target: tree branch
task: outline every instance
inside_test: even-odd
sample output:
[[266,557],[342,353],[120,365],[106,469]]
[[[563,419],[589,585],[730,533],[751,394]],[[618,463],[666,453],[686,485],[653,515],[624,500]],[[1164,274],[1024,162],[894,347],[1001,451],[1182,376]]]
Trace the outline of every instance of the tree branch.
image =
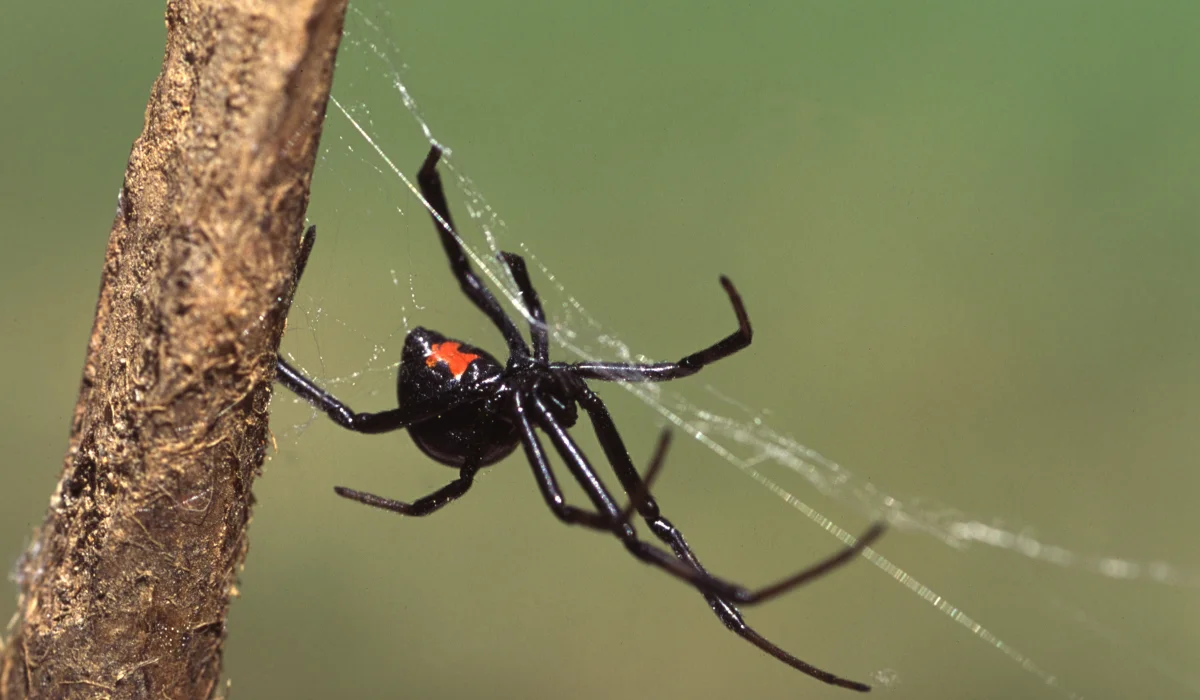
[[133,146],[106,255],[101,288],[62,476],[46,517],[19,565],[18,617],[0,657],[0,697],[211,697],[219,682],[226,615],[246,549],[252,484],[264,458],[274,361],[286,313],[286,301],[345,10],[345,0],[169,0],[165,58],[147,107],[143,132]]

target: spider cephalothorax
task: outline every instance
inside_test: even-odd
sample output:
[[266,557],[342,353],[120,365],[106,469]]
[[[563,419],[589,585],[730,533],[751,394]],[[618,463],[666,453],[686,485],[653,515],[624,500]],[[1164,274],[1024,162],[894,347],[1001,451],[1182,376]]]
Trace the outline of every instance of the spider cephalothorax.
[[[513,276],[530,323],[531,345],[472,269],[454,227],[436,166],[442,151],[434,145],[419,172],[418,182],[461,290],[498,328],[508,344],[508,361],[503,364],[483,349],[420,327],[407,335],[399,371],[397,408],[375,413],[357,413],[280,358],[277,380],[322,411],[342,427],[366,434],[406,429],[421,451],[436,461],[459,470],[457,479],[431,494],[408,503],[336,486],[339,496],[409,516],[426,516],[466,493],[479,469],[497,463],[521,445],[548,507],[562,521],[615,535],[636,558],[663,570],[696,588],[726,627],[775,658],[826,683],[865,692],[870,687],[821,670],[789,654],[746,625],[736,605],[758,604],[821,576],[850,561],[884,532],[881,524],[874,525],[851,546],[772,585],[753,591],[710,574],[700,563],[678,529],[663,516],[648,490],[665,457],[670,435],[664,431],[645,478],[638,474],[604,402],[588,387],[587,380],[642,382],[683,378],[750,345],[753,334],[739,292],[728,278],[719,278],[738,320],[738,329],[717,343],[672,363],[551,362],[544,312],[521,256],[502,252],[501,258]],[[630,502],[622,509],[569,433],[578,420],[580,408],[587,415],[608,462]],[[591,501],[592,509],[566,504],[538,431],[548,436],[555,451]],[[294,277],[297,285],[315,241],[315,227],[309,227],[303,239]],[[631,520],[635,511],[669,551],[639,538]]]

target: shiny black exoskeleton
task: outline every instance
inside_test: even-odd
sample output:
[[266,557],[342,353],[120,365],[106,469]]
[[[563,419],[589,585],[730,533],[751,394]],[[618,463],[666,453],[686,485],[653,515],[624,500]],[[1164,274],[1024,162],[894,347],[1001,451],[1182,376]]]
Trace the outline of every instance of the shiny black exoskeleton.
[[[883,533],[883,525],[875,524],[852,545],[768,587],[751,590],[712,575],[702,566],[676,527],[665,518],[648,490],[664,461],[670,435],[663,433],[645,478],[638,474],[606,406],[587,384],[587,380],[642,382],[683,378],[750,345],[752,337],[750,322],[738,292],[728,278],[719,278],[738,318],[738,329],[713,345],[671,363],[551,362],[544,312],[521,256],[502,253],[530,320],[530,345],[471,267],[454,227],[436,166],[442,151],[434,146],[418,174],[418,183],[461,291],[499,328],[509,348],[505,365],[482,349],[419,327],[407,335],[398,376],[398,408],[372,413],[355,412],[279,357],[276,379],[343,427],[367,434],[406,429],[419,448],[432,459],[459,470],[457,478],[437,491],[409,503],[341,487],[334,490],[343,497],[405,515],[424,517],[467,492],[478,470],[495,463],[522,446],[547,505],[561,521],[613,534],[638,559],[663,570],[697,589],[727,628],[777,659],[825,683],[860,691],[870,687],[821,670],[782,650],[744,623],[737,606],[763,602],[847,564]],[[580,408],[588,417],[606,458],[630,502],[622,509],[568,431],[578,420]],[[592,510],[566,503],[537,431],[547,435],[566,468],[588,496]],[[315,227],[310,227],[303,239],[294,277],[297,285],[315,242]],[[640,539],[630,519],[635,511],[668,550]]]
[[469,457],[474,456],[479,468],[494,464],[513,452],[520,442],[516,427],[500,408],[505,400],[501,392],[481,402],[469,402],[474,388],[499,384],[506,368],[483,349],[450,339],[434,331],[417,327],[407,335],[398,376],[398,399],[401,406],[416,405],[429,401],[454,403],[456,393],[463,392],[464,403],[427,420],[409,426],[409,434],[420,449],[435,461],[456,468],[464,468]]

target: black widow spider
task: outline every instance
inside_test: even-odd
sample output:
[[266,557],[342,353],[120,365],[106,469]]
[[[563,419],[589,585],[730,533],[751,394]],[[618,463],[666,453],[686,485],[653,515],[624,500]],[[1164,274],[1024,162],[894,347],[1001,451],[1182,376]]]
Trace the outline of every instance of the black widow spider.
[[[585,381],[665,381],[685,377],[748,346],[753,338],[749,319],[737,290],[727,277],[719,278],[738,318],[739,328],[724,339],[677,362],[642,364],[595,362],[550,362],[544,311],[520,255],[500,253],[519,290],[530,321],[531,351],[516,325],[472,269],[454,229],[437,166],[442,150],[433,146],[416,177],[460,289],[498,328],[508,344],[509,360],[503,365],[485,350],[418,327],[406,335],[398,376],[398,408],[369,414],[354,411],[279,357],[276,379],[345,428],[362,433],[382,433],[406,428],[418,447],[436,461],[459,470],[458,478],[434,492],[410,503],[336,486],[337,495],[408,516],[427,516],[466,493],[479,469],[496,463],[522,445],[546,503],[560,521],[614,534],[637,559],[663,570],[696,588],[726,627],[771,656],[819,680],[856,691],[869,691],[869,686],[825,672],[789,654],[747,626],[735,604],[758,604],[824,575],[852,560],[885,531],[881,522],[872,526],[851,546],[772,585],[753,591],[710,574],[695,556],[680,532],[661,514],[648,489],[663,462],[671,436],[664,430],[644,479],[636,470],[606,406]],[[578,406],[586,413],[613,471],[631,501],[621,509],[568,431],[578,420]],[[547,434],[565,465],[593,503],[594,511],[566,504],[535,427]],[[670,552],[639,539],[630,520],[635,510]],[[315,241],[315,226],[304,235],[294,274],[297,285]]]

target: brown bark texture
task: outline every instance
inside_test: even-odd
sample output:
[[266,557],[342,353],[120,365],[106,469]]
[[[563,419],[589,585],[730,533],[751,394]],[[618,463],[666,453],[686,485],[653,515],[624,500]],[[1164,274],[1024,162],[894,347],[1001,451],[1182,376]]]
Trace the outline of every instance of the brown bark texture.
[[345,0],[169,0],[166,14],[167,40],[164,61],[147,106],[143,131],[132,148],[105,259],[100,292],[62,476],[44,521],[18,566],[19,610],[0,653],[0,699],[41,697],[208,698],[218,689],[226,616],[246,550],[254,479],[264,458],[275,356],[288,305],[291,267],[295,258],[345,10]]

